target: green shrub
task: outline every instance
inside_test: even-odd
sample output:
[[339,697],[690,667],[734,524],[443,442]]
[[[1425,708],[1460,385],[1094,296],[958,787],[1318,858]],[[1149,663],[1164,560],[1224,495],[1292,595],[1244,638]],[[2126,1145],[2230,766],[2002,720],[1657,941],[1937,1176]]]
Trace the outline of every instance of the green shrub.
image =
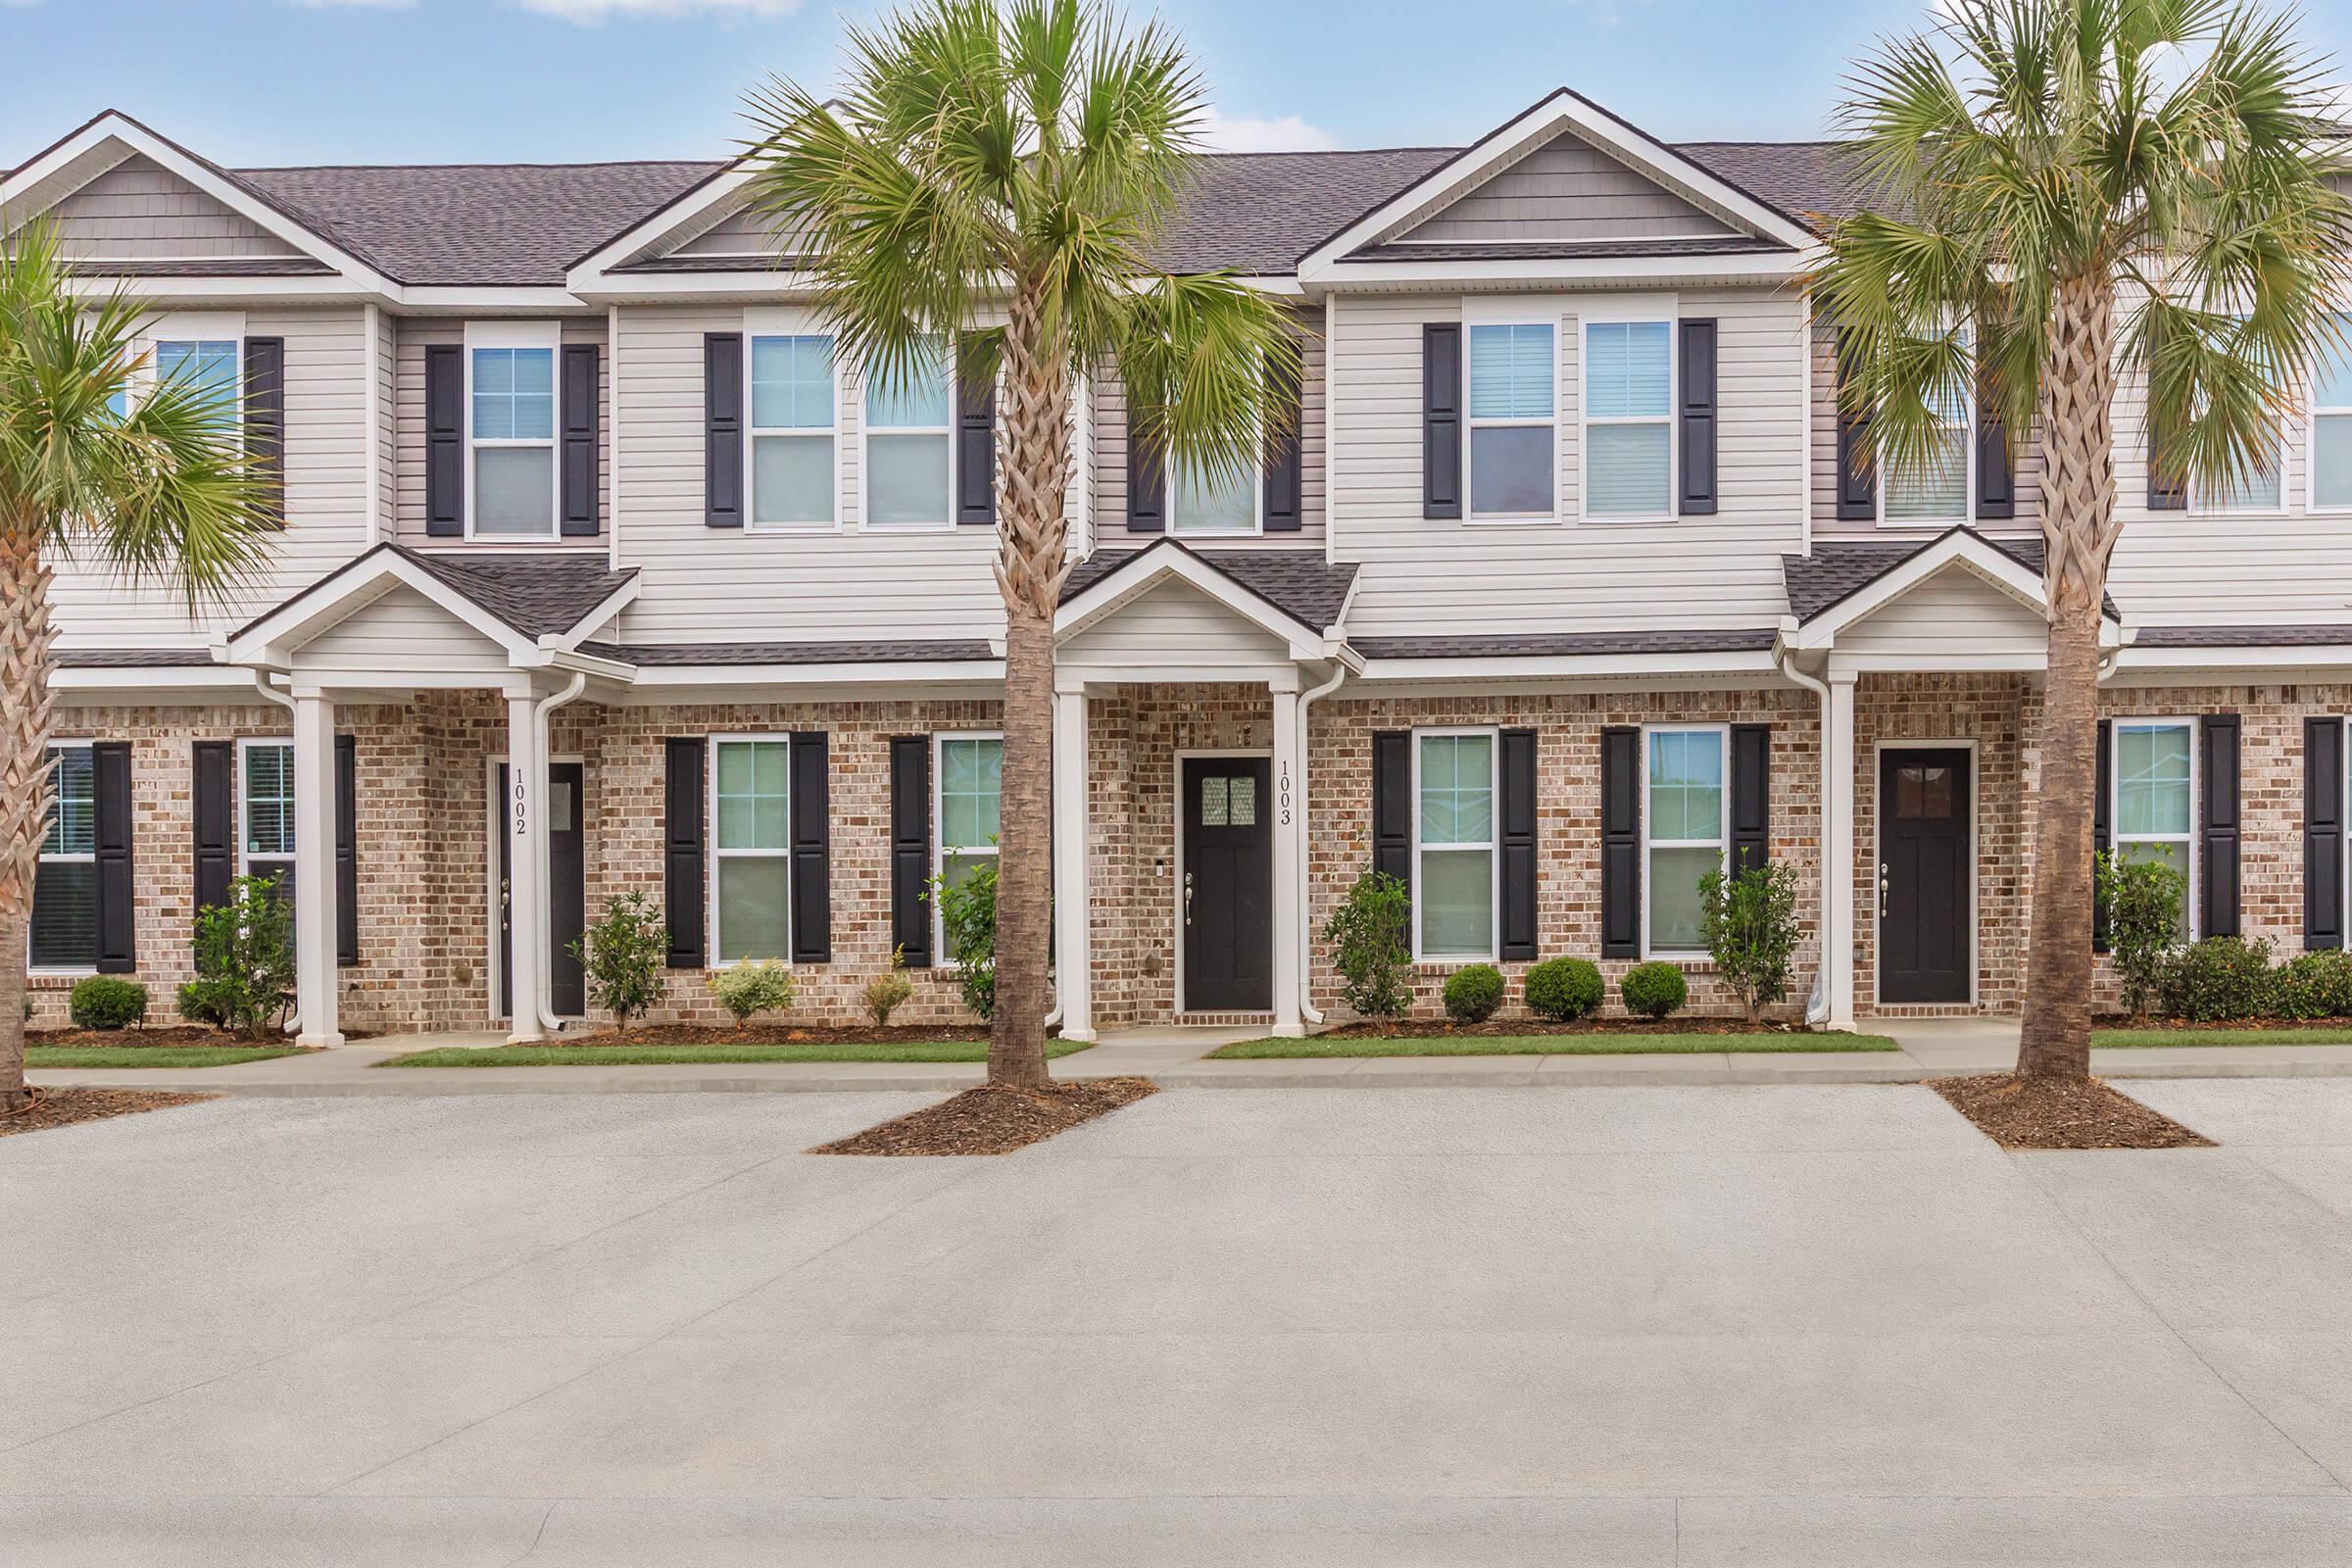
[[905,972],[904,947],[894,947],[890,969],[869,981],[863,991],[864,1007],[878,1028],[886,1028],[893,1012],[912,996],[913,987]]
[[795,996],[795,980],[792,970],[785,963],[772,958],[739,963],[731,967],[710,971],[706,982],[710,992],[740,1027],[760,1012],[789,1010]]
[[137,981],[115,976],[90,976],[76,982],[70,993],[69,1009],[71,1020],[76,1028],[91,1030],[119,1030],[144,1023],[149,1002],[148,987]]
[[2273,971],[2274,1004],[2278,1016],[2308,1019],[2312,1018],[2352,1016],[2352,954],[2339,950],[2318,950],[2297,956]]
[[1523,985],[1529,1009],[1541,1018],[1561,1022],[1572,1021],[1597,1009],[1605,999],[1605,982],[1597,965],[1587,959],[1564,956],[1539,962],[1529,969]]
[[929,890],[940,911],[947,955],[954,967],[965,1006],[983,1020],[993,1020],[995,1002],[994,962],[997,934],[998,878],[997,865],[993,860],[979,864],[952,888],[934,876]]
[[602,916],[571,944],[571,953],[584,966],[589,1003],[613,1014],[616,1029],[625,1029],[631,1018],[643,1016],[666,996],[665,961],[668,939],[665,922],[644,894],[632,893],[607,899]]
[[1401,879],[1373,869],[1360,874],[1323,927],[1323,940],[1333,948],[1334,964],[1343,978],[1343,995],[1349,1007],[1364,1018],[1392,1019],[1403,1015],[1412,1000],[1407,980],[1410,956],[1407,939],[1410,912],[1409,892]]
[[1724,981],[1741,1001],[1749,1024],[1758,1022],[1761,1005],[1782,1002],[1787,996],[1799,935],[1796,875],[1786,861],[1744,868],[1727,882],[1721,870],[1711,870],[1702,877],[1702,939]]
[[1504,995],[1505,985],[1501,972],[1494,965],[1478,963],[1457,970],[1447,977],[1443,990],[1444,1004],[1449,1017],[1461,1024],[1475,1024],[1485,1022],[1498,1009]]
[[2125,862],[2108,854],[2098,856],[2095,874],[2098,905],[2106,917],[2110,956],[2122,987],[2124,1010],[2134,1015],[2145,1013],[2161,998],[2166,974],[2180,948],[2185,878],[2170,864],[2154,861]]
[[1688,1000],[1688,984],[1682,969],[1672,962],[1654,960],[1637,964],[1626,972],[1620,982],[1620,995],[1629,1012],[1655,1020],[1662,1019],[1682,1007]]
[[201,909],[195,920],[195,980],[181,990],[181,1011],[256,1040],[264,1039],[288,1010],[293,1001],[295,973],[291,903],[279,896],[274,877],[241,876],[231,881],[226,902]]
[[2167,969],[2163,998],[2168,1012],[2195,1022],[2225,1021],[2269,1015],[2272,1009],[2275,990],[2271,963],[2272,944],[2267,940],[2253,943],[2237,937],[2215,937],[2188,946]]

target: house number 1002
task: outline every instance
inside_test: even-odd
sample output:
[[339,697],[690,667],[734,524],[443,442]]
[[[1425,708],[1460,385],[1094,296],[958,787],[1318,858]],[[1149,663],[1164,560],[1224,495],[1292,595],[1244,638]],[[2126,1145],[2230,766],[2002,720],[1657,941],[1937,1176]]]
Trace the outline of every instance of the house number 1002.
[[527,790],[524,782],[518,776],[514,779],[511,790],[514,830],[517,837],[528,835],[527,808]]

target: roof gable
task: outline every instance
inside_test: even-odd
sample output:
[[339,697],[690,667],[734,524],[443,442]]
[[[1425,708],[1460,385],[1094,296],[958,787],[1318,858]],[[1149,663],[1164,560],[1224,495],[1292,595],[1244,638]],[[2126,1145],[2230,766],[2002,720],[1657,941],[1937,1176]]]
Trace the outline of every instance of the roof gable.
[[1740,232],[1721,218],[1632,168],[1571,129],[1537,143],[1476,185],[1447,195],[1428,217],[1408,220],[1390,243],[1464,244],[1520,242],[1724,238]]

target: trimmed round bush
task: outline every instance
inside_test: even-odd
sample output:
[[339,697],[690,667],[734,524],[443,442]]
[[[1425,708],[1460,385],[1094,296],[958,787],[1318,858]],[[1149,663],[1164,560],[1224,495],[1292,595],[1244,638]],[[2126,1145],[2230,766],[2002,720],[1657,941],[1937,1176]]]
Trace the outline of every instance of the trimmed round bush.
[[143,983],[115,976],[92,976],[77,981],[70,993],[69,1013],[74,1026],[87,1030],[118,1030],[144,1023],[150,994]]
[[2299,954],[2274,971],[2275,1008],[2279,1016],[2296,1018],[2352,1017],[2352,953],[2330,948]]
[[219,1004],[212,983],[203,981],[191,981],[178,987],[176,1006],[181,1017],[189,1022],[225,1030],[229,1022]]
[[2236,937],[2214,937],[2189,945],[2176,958],[2164,983],[2165,1009],[2176,1015],[2196,1022],[2227,1021],[2270,1015],[2273,1010],[2272,944],[2267,940],[2252,942]]
[[1605,982],[1597,965],[1589,959],[1564,956],[1539,962],[1529,969],[1523,982],[1528,1008],[1539,1017],[1557,1022],[1572,1021],[1595,1011],[1605,1000]]
[[1452,973],[1444,986],[1444,1003],[1449,1017],[1461,1024],[1477,1024],[1485,1021],[1496,1011],[1503,998],[1505,983],[1500,971],[1494,965],[1481,963],[1467,966]]
[[781,1012],[789,1009],[795,997],[795,976],[789,967],[776,959],[762,959],[711,971],[708,977],[709,990],[741,1027],[760,1012]]
[[1629,1012],[1654,1020],[1662,1019],[1681,1008],[1688,1002],[1688,984],[1682,969],[1672,962],[1654,960],[1638,964],[1627,971],[1620,983],[1620,995]]

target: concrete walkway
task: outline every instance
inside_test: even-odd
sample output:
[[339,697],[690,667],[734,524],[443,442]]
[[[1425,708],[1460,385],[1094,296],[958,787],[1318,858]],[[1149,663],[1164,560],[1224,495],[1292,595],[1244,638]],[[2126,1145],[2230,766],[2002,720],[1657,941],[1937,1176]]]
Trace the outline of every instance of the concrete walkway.
[[[1166,1088],[1622,1086],[1690,1084],[1894,1083],[2005,1070],[2016,1060],[2017,1024],[1997,1018],[1892,1022],[1879,1027],[1903,1047],[1899,1053],[1821,1053],[1427,1057],[1348,1057],[1211,1061],[1202,1058],[1220,1045],[1256,1034],[1245,1028],[1169,1028],[1133,1031],[1054,1062],[1059,1077],[1149,1076]],[[197,1088],[230,1095],[285,1096],[754,1092],[956,1092],[983,1081],[982,1065],[853,1062],[377,1069],[389,1057],[437,1047],[494,1048],[503,1038],[489,1033],[386,1037],[324,1053],[207,1069],[49,1069],[30,1074],[34,1083],[56,1087]],[[2352,1045],[2114,1050],[2094,1053],[2094,1071],[2116,1079],[2326,1076],[2352,1075]]]

